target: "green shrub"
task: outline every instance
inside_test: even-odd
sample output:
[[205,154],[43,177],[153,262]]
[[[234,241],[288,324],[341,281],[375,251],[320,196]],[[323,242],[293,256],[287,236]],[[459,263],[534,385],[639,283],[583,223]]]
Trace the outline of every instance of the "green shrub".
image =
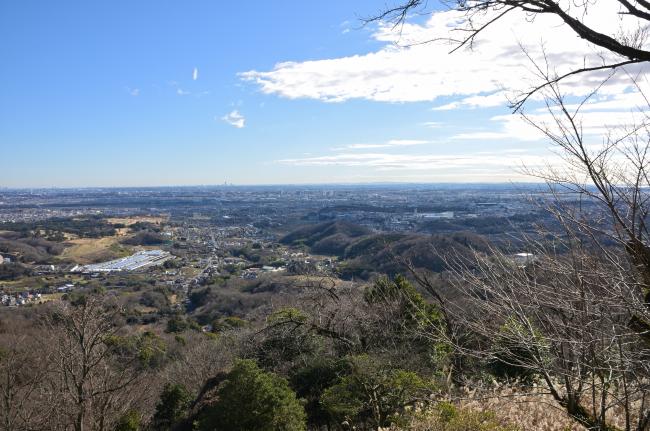
[[291,386],[296,392],[298,397],[305,400],[305,409],[309,424],[319,427],[331,425],[333,418],[321,402],[321,398],[325,390],[334,385],[339,381],[340,376],[349,373],[349,367],[347,361],[339,359],[316,357],[305,365],[295,369],[291,374],[290,381]]
[[239,360],[217,391],[217,400],[203,411],[197,424],[200,431],[226,430],[231,431],[305,431],[305,414],[304,409],[289,386],[286,380],[274,374],[263,371],[252,360]]
[[155,412],[152,421],[153,428],[157,430],[166,430],[170,429],[178,422],[184,418],[190,405],[192,398],[190,394],[185,387],[179,384],[167,384],[163,390],[159,402],[156,406]]
[[180,317],[174,316],[168,320],[167,325],[165,331],[169,333],[178,333],[187,330],[190,326],[187,321]]
[[536,372],[528,365],[546,361],[548,356],[546,343],[542,336],[535,330],[531,331],[521,323],[514,319],[508,319],[499,329],[495,336],[491,347],[493,360],[488,364],[491,372],[497,377],[506,379],[515,378],[522,380],[530,380],[536,378]]
[[135,410],[128,410],[124,415],[120,417],[115,427],[115,431],[136,431],[140,430],[141,426],[141,417],[139,412]]
[[338,383],[324,391],[321,401],[329,413],[339,421],[349,421],[359,424],[368,424],[376,428],[408,422],[409,408],[419,401],[425,400],[432,389],[432,385],[426,382],[414,372],[392,368],[367,355],[361,355],[349,359],[350,373],[340,379]]

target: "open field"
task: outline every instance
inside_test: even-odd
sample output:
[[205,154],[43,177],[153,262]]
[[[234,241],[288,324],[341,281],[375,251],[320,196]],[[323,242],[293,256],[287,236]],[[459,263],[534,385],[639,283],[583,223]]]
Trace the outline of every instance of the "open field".
[[165,216],[133,216],[131,217],[124,217],[106,218],[107,222],[114,224],[118,223],[123,224],[127,226],[140,222],[146,223],[159,224],[166,222],[169,218]]
[[28,283],[30,279],[24,278],[22,278],[18,280],[6,281],[0,281],[0,289],[19,289],[29,285],[28,284]]
[[71,240],[65,244],[71,245],[65,249],[60,258],[73,260],[77,264],[87,264],[110,260],[126,256],[131,253],[131,249],[119,243],[119,236],[111,236],[113,237],[93,238],[82,238]]
[[61,298],[64,294],[62,293],[54,293],[50,294],[43,294],[41,297],[41,302],[45,302],[56,301],[60,300]]
[[117,229],[118,236],[126,236],[129,232],[128,226],[132,225],[139,222],[144,223],[149,223],[159,225],[167,221],[169,217],[159,216],[134,216],[130,217],[123,217],[107,218],[106,221],[112,224],[123,224],[128,228],[121,228]]
[[138,222],[156,224],[158,225],[167,221],[168,217],[156,216],[135,216],[133,217],[109,218],[105,220],[112,224],[122,224],[126,226],[125,228],[119,228],[114,236],[98,238],[75,238],[65,241],[68,246],[60,256],[65,259],[70,259],[79,264],[90,264],[124,257],[132,253],[132,247],[126,246],[119,241],[130,235],[128,227]]
[[83,285],[85,281],[84,277],[78,275],[66,273],[62,275],[41,275],[22,277],[17,280],[5,281],[0,281],[0,290],[16,291],[29,290],[45,286],[56,286],[69,283],[77,285]]

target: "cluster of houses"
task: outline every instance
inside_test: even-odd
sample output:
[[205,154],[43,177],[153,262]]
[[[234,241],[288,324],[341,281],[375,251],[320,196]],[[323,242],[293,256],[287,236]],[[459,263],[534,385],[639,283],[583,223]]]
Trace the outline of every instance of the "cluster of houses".
[[68,292],[74,289],[75,285],[73,284],[66,284],[64,285],[56,288],[56,290],[57,292],[62,293]]
[[4,293],[0,294],[0,304],[6,306],[21,306],[26,305],[32,303],[40,303],[42,299],[41,293],[23,292],[19,292],[21,293],[9,294]]
[[[40,292],[32,291],[26,291],[14,293],[9,293],[0,291],[0,306],[7,306],[11,307],[18,306],[22,306],[32,304],[36,304],[44,302],[44,298]],[[75,286],[74,284],[66,284],[56,288],[56,292],[61,293],[65,293],[74,290]],[[48,290],[44,291],[47,293]]]
[[263,266],[260,268],[255,267],[246,269],[241,272],[240,278],[245,279],[251,280],[253,279],[257,279],[258,275],[265,273],[273,273],[285,271],[286,267],[283,266],[279,267],[267,266]]

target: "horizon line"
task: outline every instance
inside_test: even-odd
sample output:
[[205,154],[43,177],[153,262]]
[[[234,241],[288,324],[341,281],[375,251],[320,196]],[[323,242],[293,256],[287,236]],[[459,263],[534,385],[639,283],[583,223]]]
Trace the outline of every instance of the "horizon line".
[[191,188],[229,188],[258,187],[330,187],[353,186],[384,186],[433,185],[459,186],[466,185],[544,185],[546,182],[534,181],[507,181],[491,182],[471,181],[467,182],[437,181],[422,181],[404,182],[400,181],[390,182],[379,182],[342,182],[320,183],[316,182],[312,183],[267,183],[237,184],[233,183],[223,184],[152,185],[134,185],[122,186],[118,185],[104,186],[24,186],[14,187],[0,186],[0,191],[27,190],[88,190],[111,189],[136,189]]

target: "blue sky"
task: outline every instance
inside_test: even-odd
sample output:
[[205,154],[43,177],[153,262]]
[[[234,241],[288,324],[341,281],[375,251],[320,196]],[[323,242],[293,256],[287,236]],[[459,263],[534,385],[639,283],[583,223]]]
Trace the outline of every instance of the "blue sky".
[[[474,68],[465,67],[463,61],[476,62],[476,53],[447,58],[448,47],[405,47],[406,43],[439,30],[450,17],[443,13],[417,18],[397,36],[382,24],[362,27],[359,18],[380,10],[384,2],[336,0],[318,3],[294,1],[219,2],[203,0],[188,2],[173,1],[51,2],[25,0],[0,3],[0,41],[2,96],[0,100],[0,187],[137,186],[145,185],[262,184],[407,181],[420,182],[504,181],[522,178],[514,169],[522,163],[538,164],[547,153],[547,144],[508,114],[502,81],[520,81],[517,61],[492,66],[514,44],[486,44],[485,54]],[[619,86],[603,97],[610,101],[627,92]],[[577,84],[571,87],[577,97],[586,91]]]

